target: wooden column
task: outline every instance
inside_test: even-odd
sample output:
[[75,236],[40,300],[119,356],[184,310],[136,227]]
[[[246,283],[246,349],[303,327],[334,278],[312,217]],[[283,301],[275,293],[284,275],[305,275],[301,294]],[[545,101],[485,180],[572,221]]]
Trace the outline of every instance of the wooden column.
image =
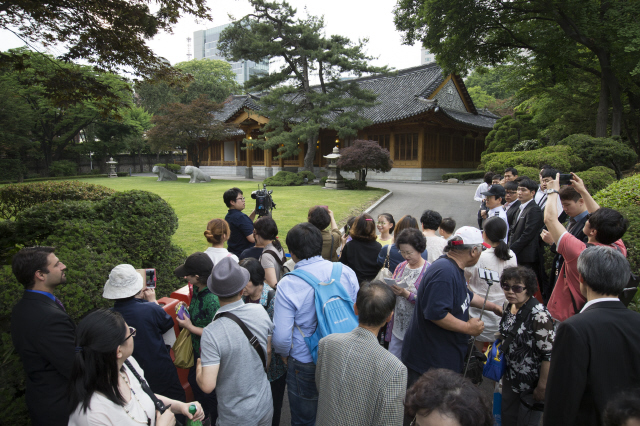
[[435,160],[436,166],[439,166],[440,157],[439,157],[440,137],[441,132],[439,130],[436,134],[436,139],[435,156]]
[[390,135],[390,156],[392,161],[395,161],[395,133],[391,132]]
[[252,165],[253,156],[254,152],[252,148],[251,149],[250,144],[247,144],[246,154],[247,162],[246,166],[249,167],[253,166]]
[[235,166],[239,165],[238,164],[238,146],[239,142],[237,141],[235,141],[234,144],[234,158]]
[[424,166],[424,161],[425,139],[425,130],[423,126],[419,131],[418,136],[418,164],[419,168],[423,168]]
[[270,148],[265,150],[264,149],[265,163],[265,167],[272,167],[272,149]]

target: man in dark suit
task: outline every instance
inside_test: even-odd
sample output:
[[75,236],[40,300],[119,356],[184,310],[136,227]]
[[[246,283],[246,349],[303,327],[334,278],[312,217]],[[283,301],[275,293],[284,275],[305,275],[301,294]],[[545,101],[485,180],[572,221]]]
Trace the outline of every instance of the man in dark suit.
[[603,421],[603,412],[608,401],[618,393],[637,386],[640,380],[640,314],[627,309],[619,300],[617,296],[628,282],[630,275],[630,265],[622,253],[609,246],[591,246],[580,254],[577,265],[581,291],[588,301],[579,314],[573,316],[562,322],[558,328],[552,353],[545,398],[544,426],[601,425]]
[[11,334],[14,346],[20,356],[27,376],[26,389],[26,402],[33,425],[62,426],[68,424],[69,417],[67,395],[67,387],[74,361],[75,345],[75,324],[67,314],[61,301],[52,294],[57,286],[66,282],[65,266],[56,256],[52,247],[28,247],[21,250],[13,257],[12,268],[15,277],[26,288],[23,297],[13,308],[11,320]]
[[540,250],[538,239],[541,230],[544,225],[543,214],[539,206],[535,203],[534,197],[539,185],[529,179],[524,179],[518,183],[518,199],[520,202],[519,210],[514,220],[513,227],[510,228],[509,242],[510,248],[515,254],[519,265],[531,268],[536,274],[539,283],[543,282],[540,267]]
[[509,228],[510,230],[514,225],[516,216],[519,212],[520,201],[517,198],[517,190],[518,184],[512,181],[507,181],[504,186],[505,192],[505,203],[503,207],[507,213],[507,217]]
[[[589,240],[582,230],[587,220],[588,211],[584,200],[580,194],[571,185],[560,189],[559,195],[564,213],[570,218],[566,229],[569,233],[585,243]],[[563,256],[557,252],[555,243],[551,234],[546,234],[546,238],[544,242],[550,245],[551,252],[555,254],[552,266],[552,272],[547,283],[543,286],[542,293],[545,303],[549,300],[561,269],[564,262]]]

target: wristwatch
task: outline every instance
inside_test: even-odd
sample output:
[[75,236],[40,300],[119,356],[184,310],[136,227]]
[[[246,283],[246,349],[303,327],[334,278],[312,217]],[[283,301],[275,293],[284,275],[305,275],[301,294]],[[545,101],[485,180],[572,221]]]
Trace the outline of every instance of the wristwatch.
[[556,193],[560,194],[558,193],[560,192],[555,189],[547,189],[543,191],[545,192],[543,193],[549,194]]

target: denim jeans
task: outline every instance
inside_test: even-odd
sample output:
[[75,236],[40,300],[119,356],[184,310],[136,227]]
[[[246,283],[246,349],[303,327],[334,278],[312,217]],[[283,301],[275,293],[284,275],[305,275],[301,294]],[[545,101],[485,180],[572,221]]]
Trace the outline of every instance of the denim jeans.
[[315,381],[315,372],[316,366],[313,362],[307,363],[302,363],[289,356],[288,361],[287,384],[289,401],[291,413],[291,426],[311,426],[315,425],[318,399],[318,394]]

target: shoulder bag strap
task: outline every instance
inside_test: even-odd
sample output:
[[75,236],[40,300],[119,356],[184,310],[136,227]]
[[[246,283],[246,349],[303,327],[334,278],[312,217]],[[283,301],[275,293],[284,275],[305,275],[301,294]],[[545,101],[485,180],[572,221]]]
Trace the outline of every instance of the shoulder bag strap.
[[138,381],[140,383],[143,390],[150,398],[153,402],[156,410],[160,412],[161,414],[169,408],[170,404],[166,407],[160,399],[159,400],[150,388],[147,382],[141,377],[137,371],[130,362],[129,360],[125,360],[124,364],[125,363],[134,376]]
[[263,365],[263,370],[267,371],[266,361],[266,357],[263,349],[258,339],[247,327],[242,320],[233,314],[229,312],[221,312],[216,315],[214,321],[221,317],[225,317],[230,319],[236,323],[242,330],[249,341],[260,357]]
[[334,253],[333,249],[334,245],[334,239],[332,231],[330,231],[331,244],[330,248],[329,261],[333,261],[332,258],[333,260]]
[[383,268],[387,268],[388,270],[389,265],[390,249],[392,244],[391,243],[387,245],[388,249],[387,250],[387,254],[385,260],[383,264]]

